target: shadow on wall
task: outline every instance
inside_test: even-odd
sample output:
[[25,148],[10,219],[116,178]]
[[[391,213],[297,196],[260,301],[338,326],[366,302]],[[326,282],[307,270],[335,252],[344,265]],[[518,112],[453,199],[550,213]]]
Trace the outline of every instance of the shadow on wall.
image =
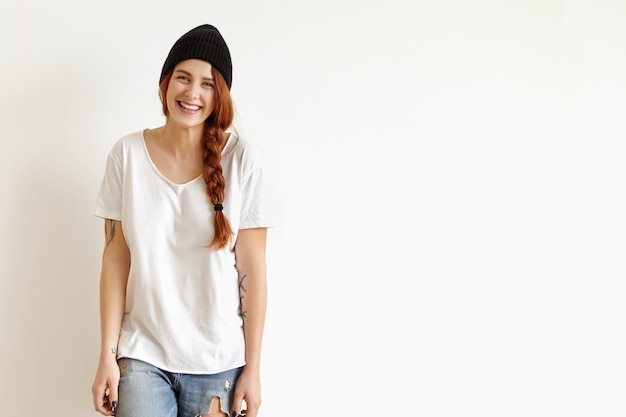
[[11,155],[4,168],[3,212],[5,257],[0,297],[0,320],[3,336],[1,362],[3,373],[11,376],[11,382],[2,391],[3,414],[20,415],[28,404],[50,416],[84,415],[91,407],[90,387],[97,362],[99,338],[98,311],[99,225],[89,214],[95,192],[92,178],[85,178],[85,160],[83,152],[89,152],[89,142],[84,144],[79,111],[82,103],[72,100],[72,88],[77,89],[76,83],[65,70],[62,76],[45,74],[15,86],[15,92],[4,95],[0,107],[5,118],[1,136],[11,144]]

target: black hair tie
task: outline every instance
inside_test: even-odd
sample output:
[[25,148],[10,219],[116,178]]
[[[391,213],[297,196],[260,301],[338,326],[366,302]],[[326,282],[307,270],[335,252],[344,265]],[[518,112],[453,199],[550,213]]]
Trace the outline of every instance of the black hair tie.
[[214,209],[217,213],[217,211],[222,211],[223,209],[223,205],[218,203],[219,204],[214,205]]

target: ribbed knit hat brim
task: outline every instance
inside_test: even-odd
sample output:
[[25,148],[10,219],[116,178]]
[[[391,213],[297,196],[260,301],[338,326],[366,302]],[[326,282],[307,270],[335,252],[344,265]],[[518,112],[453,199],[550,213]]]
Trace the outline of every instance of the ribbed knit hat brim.
[[230,90],[232,83],[232,62],[230,52],[226,43],[217,28],[211,25],[205,24],[191,30],[179,38],[172,47],[163,66],[160,78],[160,83],[169,72],[173,70],[176,65],[181,62],[188,59],[200,59],[208,62],[222,74]]

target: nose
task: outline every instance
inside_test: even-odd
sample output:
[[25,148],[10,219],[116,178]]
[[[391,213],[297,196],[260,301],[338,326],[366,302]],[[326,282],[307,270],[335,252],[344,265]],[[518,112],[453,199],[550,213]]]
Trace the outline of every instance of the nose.
[[194,84],[196,83],[190,83],[185,91],[185,97],[192,99],[198,98],[199,94],[199,87]]

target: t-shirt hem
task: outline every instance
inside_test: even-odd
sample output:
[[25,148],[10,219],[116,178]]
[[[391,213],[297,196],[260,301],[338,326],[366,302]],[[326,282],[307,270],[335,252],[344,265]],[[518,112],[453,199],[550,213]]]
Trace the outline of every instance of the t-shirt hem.
[[122,219],[121,213],[100,209],[95,209],[91,211],[92,216],[93,215],[104,219],[109,219],[121,221]]
[[235,361],[228,365],[216,367],[210,369],[206,368],[202,370],[185,368],[186,367],[172,367],[168,365],[159,363],[155,361],[141,357],[141,355],[125,354],[121,354],[117,356],[117,361],[125,359],[140,361],[155,367],[163,371],[174,373],[193,375],[214,375],[234,369],[242,368],[246,365],[246,361]]

